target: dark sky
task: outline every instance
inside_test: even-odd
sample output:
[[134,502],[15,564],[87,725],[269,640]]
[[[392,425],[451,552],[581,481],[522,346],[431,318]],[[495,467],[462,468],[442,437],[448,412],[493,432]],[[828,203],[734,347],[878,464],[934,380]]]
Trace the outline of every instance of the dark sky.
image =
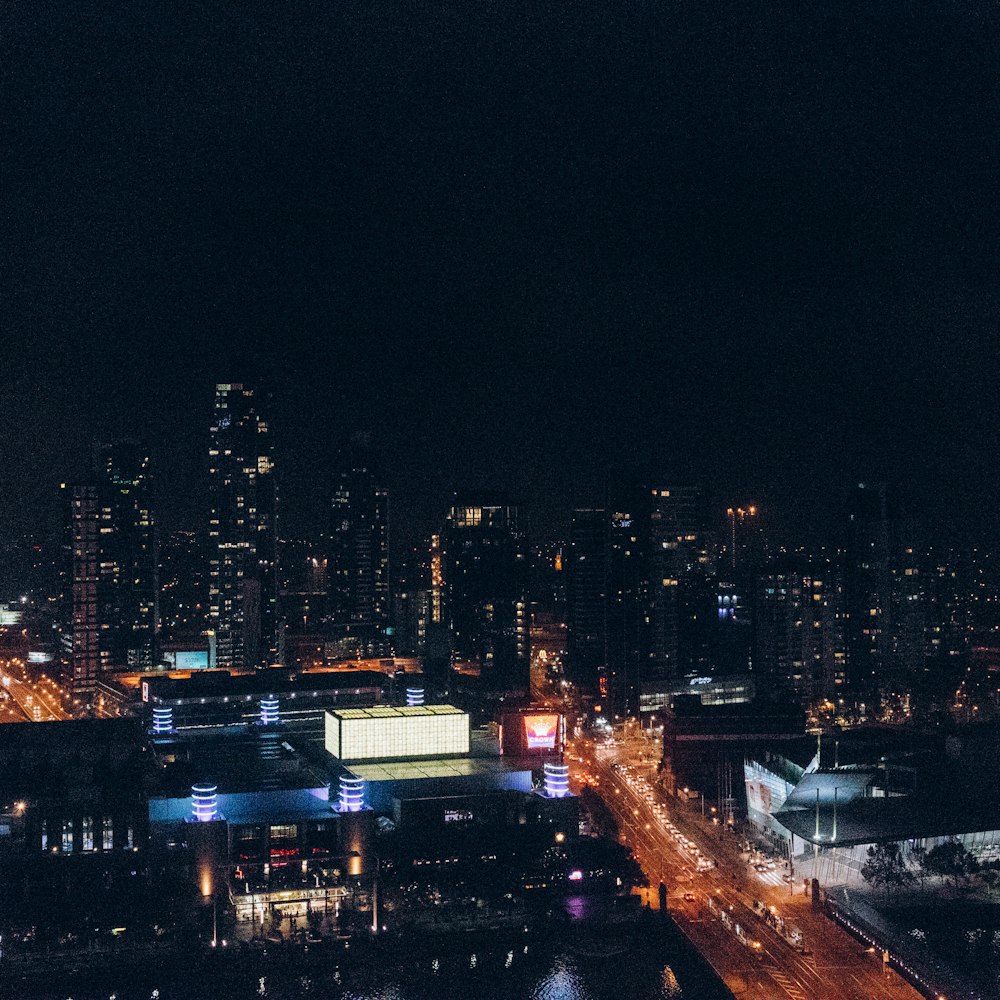
[[92,436],[140,432],[153,443],[168,524],[182,523],[197,511],[213,382],[265,377],[272,383],[290,525],[308,525],[337,436],[368,426],[382,443],[402,537],[429,527],[455,486],[498,487],[532,504],[539,525],[557,525],[561,508],[595,499],[608,462],[632,462],[705,481],[721,496],[761,499],[805,521],[823,515],[840,485],[858,477],[900,479],[920,509],[976,523],[996,506],[998,475],[998,71],[1000,11],[993,2],[776,3],[426,0],[299,3],[10,2],[0,12],[3,85],[2,365],[0,379],[0,531],[33,528],[50,508],[57,482],[79,473]]

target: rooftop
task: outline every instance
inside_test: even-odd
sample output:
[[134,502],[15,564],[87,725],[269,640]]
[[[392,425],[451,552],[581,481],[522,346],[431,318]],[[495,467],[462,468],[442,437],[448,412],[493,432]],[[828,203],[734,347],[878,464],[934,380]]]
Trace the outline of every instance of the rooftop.
[[382,719],[400,717],[420,717],[450,715],[462,715],[466,714],[456,707],[449,705],[427,705],[423,706],[402,707],[380,706],[369,708],[335,709],[328,710],[329,714],[341,720],[364,719]]
[[455,759],[434,759],[414,761],[392,761],[348,765],[350,773],[369,782],[415,780],[434,778],[448,778],[503,774],[524,768],[511,768],[499,758],[480,758],[464,757]]

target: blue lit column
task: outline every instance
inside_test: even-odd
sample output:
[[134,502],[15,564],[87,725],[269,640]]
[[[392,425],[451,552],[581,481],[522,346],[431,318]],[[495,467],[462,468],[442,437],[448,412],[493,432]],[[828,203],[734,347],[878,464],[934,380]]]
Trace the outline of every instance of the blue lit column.
[[173,731],[173,711],[172,707],[154,707],[152,711],[152,734],[159,735],[167,734]]
[[260,699],[260,723],[265,726],[278,724],[280,721],[279,704],[278,699],[272,696],[268,696]]
[[218,811],[217,786],[215,784],[202,783],[192,786],[192,814],[195,822],[210,822],[219,818]]
[[338,811],[343,812],[359,812],[364,810],[364,779],[348,775],[341,775],[339,781],[339,790]]
[[547,798],[563,798],[569,796],[568,764],[547,761],[544,765],[544,793]]
[[425,702],[425,695],[424,688],[406,688],[406,703],[407,707],[416,707],[423,706]]
[[340,849],[345,860],[347,874],[356,877],[366,876],[372,872],[374,864],[374,837],[375,813],[365,805],[364,797],[365,785],[364,780],[348,773],[340,775],[338,803],[333,807],[338,814],[338,834]]

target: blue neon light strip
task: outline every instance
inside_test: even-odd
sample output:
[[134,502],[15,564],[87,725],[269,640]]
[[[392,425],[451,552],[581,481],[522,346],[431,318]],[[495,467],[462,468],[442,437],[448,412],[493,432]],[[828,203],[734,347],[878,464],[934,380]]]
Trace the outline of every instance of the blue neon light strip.
[[218,817],[217,786],[209,784],[201,784],[192,786],[192,810],[195,820],[201,822],[212,821]]
[[364,779],[351,776],[341,776],[339,780],[339,808],[341,812],[357,812],[364,810]]
[[544,789],[546,797],[553,798],[560,798],[569,796],[568,765],[555,763],[544,763]]
[[173,728],[173,711],[171,707],[153,708],[153,733],[158,734],[169,733]]

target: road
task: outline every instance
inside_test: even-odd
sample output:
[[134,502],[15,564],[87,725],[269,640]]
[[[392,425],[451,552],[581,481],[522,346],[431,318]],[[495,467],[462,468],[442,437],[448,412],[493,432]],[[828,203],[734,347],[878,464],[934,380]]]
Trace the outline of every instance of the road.
[[[739,854],[738,838],[719,827],[702,827],[689,811],[644,780],[640,769],[626,769],[616,758],[624,756],[621,749],[603,750],[584,740],[567,748],[575,786],[588,779],[616,817],[621,835],[650,879],[649,902],[656,906],[656,888],[661,881],[667,886],[667,905],[675,922],[716,969],[737,998],[808,1000],[917,1000],[921,995],[825,916],[812,910],[799,885],[797,895],[791,895],[788,886],[770,873],[763,881]],[[801,954],[751,908],[755,899],[784,922],[786,930],[794,926],[802,931],[807,954]],[[697,871],[698,856],[718,862],[718,867]],[[692,841],[699,853],[687,848],[681,841]]]
[[16,669],[16,665],[6,660],[0,668],[0,684],[28,720],[36,722],[63,721],[72,718],[72,714],[63,704],[68,700],[65,693],[56,682],[46,677],[33,682],[25,679],[23,672]]

